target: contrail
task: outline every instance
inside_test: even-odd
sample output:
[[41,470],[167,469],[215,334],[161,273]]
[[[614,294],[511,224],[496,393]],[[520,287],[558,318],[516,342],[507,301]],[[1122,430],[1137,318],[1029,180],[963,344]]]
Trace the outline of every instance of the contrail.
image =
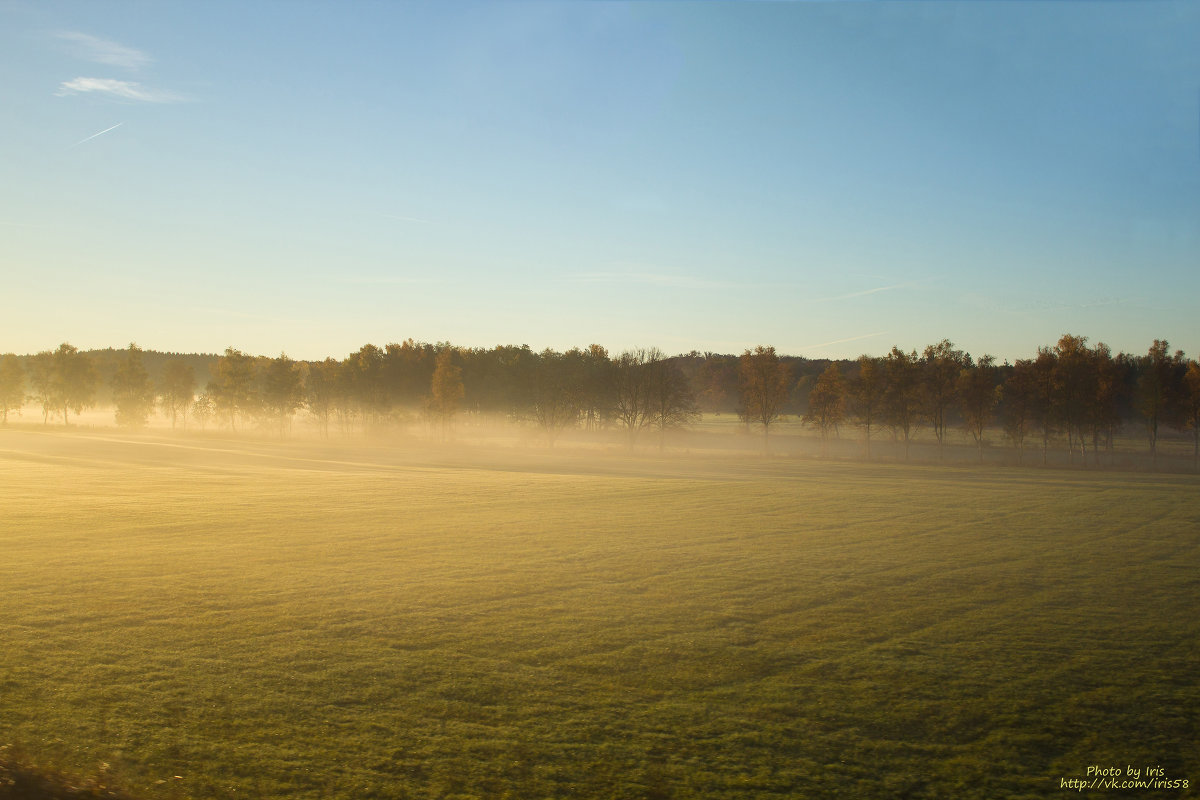
[[816,344],[806,345],[796,349],[801,350],[827,346],[860,340],[863,339],[886,335],[888,332],[878,332],[874,333],[866,334],[825,342]]
[[120,122],[115,125],[107,129],[101,131],[83,139],[69,146],[69,149],[75,147],[109,132],[123,125],[123,122]]

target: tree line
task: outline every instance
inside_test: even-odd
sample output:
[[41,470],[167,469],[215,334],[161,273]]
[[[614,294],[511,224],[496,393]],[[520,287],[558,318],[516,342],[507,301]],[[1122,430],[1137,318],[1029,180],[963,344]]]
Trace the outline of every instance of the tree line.
[[1152,459],[1157,460],[1161,433],[1170,428],[1191,433],[1194,463],[1200,468],[1200,364],[1156,339],[1145,355],[1114,354],[1107,345],[1069,334],[1029,358],[999,365],[991,355],[974,358],[946,340],[907,352],[894,346],[888,354],[843,361],[814,360],[778,355],[773,347],[759,346],[738,356],[695,352],[669,357],[656,348],[631,349],[613,356],[601,345],[561,352],[508,345],[487,349],[406,341],[379,347],[369,343],[344,358],[309,362],[249,355],[231,347],[211,361],[198,377],[193,355],[167,358],[152,377],[145,364],[147,354],[135,345],[106,359],[103,381],[93,357],[68,344],[27,357],[0,356],[0,411],[5,421],[29,402],[41,410],[43,424],[60,419],[65,424],[94,403],[102,382],[110,392],[117,424],[140,429],[157,410],[171,421],[171,428],[219,426],[235,431],[253,424],[285,435],[303,411],[323,436],[375,430],[419,418],[446,436],[460,418],[501,418],[529,426],[551,443],[567,430],[620,429],[631,447],[648,434],[662,446],[669,431],[694,425],[702,413],[737,413],[742,421],[761,430],[768,448],[772,426],[787,414],[797,415],[827,442],[851,425],[861,430],[868,460],[872,442],[885,435],[902,446],[905,457],[918,430],[931,430],[941,457],[951,429],[962,429],[982,455],[989,436],[1001,434],[1023,459],[1027,450],[1039,451],[1044,464],[1052,445],[1065,444],[1069,461],[1111,457],[1117,433],[1133,427],[1143,430]]

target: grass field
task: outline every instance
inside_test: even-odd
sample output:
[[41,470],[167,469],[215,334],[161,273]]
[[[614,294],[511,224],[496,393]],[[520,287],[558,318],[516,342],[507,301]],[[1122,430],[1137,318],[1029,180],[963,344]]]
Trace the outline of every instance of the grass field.
[[106,762],[125,787],[147,797],[347,798],[556,797],[634,798],[845,797],[1042,798],[1093,766],[1161,766],[1166,778],[1200,781],[1200,483],[1192,476],[857,464],[739,456],[684,459],[476,448],[430,450],[0,429],[0,738],[83,775]]

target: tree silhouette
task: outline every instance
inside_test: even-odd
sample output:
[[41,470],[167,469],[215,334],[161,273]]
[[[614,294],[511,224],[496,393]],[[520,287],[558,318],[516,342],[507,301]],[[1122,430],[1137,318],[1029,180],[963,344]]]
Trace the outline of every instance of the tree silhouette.
[[161,401],[163,408],[170,417],[172,430],[176,428],[177,416],[182,416],[186,428],[186,414],[195,397],[196,381],[193,367],[180,359],[172,359],[166,363],[160,384]]
[[25,379],[24,372],[19,361],[15,355],[10,353],[0,356],[0,412],[3,424],[7,424],[9,411],[15,411],[19,413],[25,401],[24,385]]
[[848,382],[848,395],[853,413],[865,431],[866,443],[866,457],[869,462],[871,455],[871,430],[881,414],[886,386],[886,381],[881,360],[864,354],[858,358],[858,374]]
[[213,378],[209,383],[206,391],[209,399],[212,403],[214,414],[223,414],[229,421],[231,430],[236,430],[236,422],[239,415],[249,414],[255,409],[258,399],[255,389],[255,367],[254,358],[231,347],[226,349],[224,355],[220,357],[212,369]]
[[671,360],[661,358],[647,363],[649,424],[658,430],[660,450],[664,449],[667,431],[686,427],[699,419],[700,414],[695,397],[680,366]]
[[123,427],[137,429],[145,426],[154,404],[155,397],[149,375],[143,363],[141,350],[136,344],[130,343],[125,360],[119,363],[111,378],[116,422]]
[[1102,440],[1105,451],[1112,454],[1114,433],[1121,423],[1120,402],[1125,389],[1121,366],[1113,357],[1109,346],[1100,341],[1090,352],[1093,381],[1093,394],[1085,415],[1091,428],[1094,460],[1098,463]]
[[58,400],[56,392],[54,356],[53,351],[42,351],[28,358],[28,376],[31,389],[33,393],[31,399],[39,405],[43,412],[43,424],[47,425],[52,414],[55,414],[58,406]]
[[1057,360],[1055,352],[1048,347],[1039,347],[1037,357],[1033,360],[1031,374],[1032,383],[1030,396],[1032,413],[1039,426],[1042,436],[1042,445],[1043,465],[1048,463],[1049,443],[1055,429],[1057,394],[1055,376]]
[[1096,380],[1093,355],[1086,346],[1087,338],[1064,333],[1055,347],[1055,361],[1053,376],[1056,395],[1055,407],[1057,415],[1068,435],[1068,460],[1073,463],[1075,443],[1083,446],[1084,439],[1083,434],[1087,419],[1087,413],[1096,393]]
[[561,354],[548,349],[540,354],[533,370],[529,399],[529,415],[546,439],[548,444],[552,446],[560,433],[576,424],[580,414],[578,398],[580,383],[580,377],[568,355]]
[[978,449],[979,461],[983,462],[984,432],[993,419],[999,394],[996,382],[996,369],[993,356],[985,355],[973,366],[969,362],[961,369],[956,385],[956,391],[963,417],[964,425],[974,440]]
[[845,419],[846,389],[838,364],[833,361],[819,377],[808,398],[809,410],[803,419],[804,423],[816,426],[821,431],[822,451],[824,453],[828,435],[831,430],[836,434],[838,425]]
[[895,434],[903,436],[905,460],[909,459],[909,448],[912,434],[919,422],[922,405],[921,368],[915,350],[910,353],[905,353],[894,346],[884,360],[884,364],[887,386],[884,397],[885,418]]
[[663,354],[657,348],[626,350],[614,361],[611,374],[614,403],[613,412],[616,419],[626,431],[629,448],[634,448],[639,431],[651,424],[653,420],[651,401],[650,375],[647,365],[662,360]]
[[350,394],[365,425],[370,426],[381,424],[389,413],[390,405],[384,379],[384,351],[372,344],[366,344],[344,361],[345,377]]
[[962,370],[967,364],[969,358],[963,351],[955,349],[951,341],[944,339],[938,343],[925,347],[920,363],[921,403],[923,412],[933,428],[938,444],[939,461],[944,456],[944,442],[949,413],[956,402],[957,381]]
[[77,415],[81,413],[84,407],[90,406],[94,398],[97,380],[97,374],[89,357],[70,344],[64,343],[53,354],[53,391],[58,407],[63,411],[64,426],[69,424],[69,411],[74,411]]
[[342,366],[336,359],[329,357],[324,360],[310,365],[305,383],[305,403],[310,413],[315,417],[322,436],[328,439],[330,418],[338,404],[339,396],[339,374]]
[[741,413],[748,423],[762,424],[764,433],[764,451],[769,453],[769,428],[780,415],[789,393],[791,379],[787,367],[779,359],[774,347],[758,345],[753,351],[747,350],[741,355],[739,363],[739,380],[742,400]]
[[445,347],[438,353],[431,381],[431,392],[429,397],[428,408],[432,416],[440,422],[443,439],[447,436],[448,431],[464,395],[464,388],[460,367],[453,363],[454,348]]
[[264,414],[277,426],[280,437],[284,435],[293,415],[303,402],[303,378],[300,366],[282,352],[279,357],[266,361],[262,371],[262,388],[261,397]]
[[1195,361],[1189,361],[1183,380],[1180,396],[1180,416],[1186,428],[1191,430],[1193,437],[1193,469],[1200,469],[1200,365]]
[[1002,421],[1006,433],[1018,451],[1018,465],[1023,461],[1024,442],[1030,426],[1036,401],[1036,379],[1034,362],[1029,359],[1017,360],[1012,372],[1001,388],[1000,395],[1003,402],[1001,407]]
[[210,394],[205,392],[195,399],[192,405],[192,415],[202,431],[204,431],[208,423],[215,417],[216,411],[215,405]]
[[583,417],[585,430],[594,432],[604,425],[613,405],[611,372],[612,364],[607,350],[599,344],[592,344],[580,355],[581,363],[579,402],[580,410]]
[[1141,362],[1141,372],[1137,384],[1137,407],[1145,421],[1153,465],[1157,465],[1159,429],[1169,414],[1178,378],[1184,373],[1183,352],[1176,352],[1173,358],[1169,353],[1168,341],[1156,339]]

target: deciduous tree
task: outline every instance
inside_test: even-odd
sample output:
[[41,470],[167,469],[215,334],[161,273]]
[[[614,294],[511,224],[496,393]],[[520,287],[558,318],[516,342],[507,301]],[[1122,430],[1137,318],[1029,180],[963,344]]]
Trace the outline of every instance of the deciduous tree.
[[56,413],[59,403],[56,391],[54,352],[46,350],[31,356],[28,362],[28,375],[31,389],[33,393],[31,399],[39,405],[43,412],[43,424],[47,425],[52,414]]
[[63,415],[64,425],[69,424],[69,411],[74,411],[78,416],[84,408],[90,406],[94,398],[97,380],[97,374],[91,360],[87,354],[79,352],[77,348],[64,342],[53,354],[54,386],[53,391]]
[[1036,379],[1034,362],[1029,359],[1022,359],[1017,361],[1011,374],[1001,387],[1000,396],[1002,400],[1001,413],[1003,425],[1007,435],[1017,449],[1019,465],[1023,458],[1024,442],[1033,418],[1036,392]]
[[871,434],[872,428],[881,415],[886,387],[886,379],[881,359],[863,354],[858,358],[858,372],[848,383],[848,395],[852,412],[864,429],[866,442],[866,458],[870,461]]
[[1200,470],[1200,365],[1195,361],[1190,361],[1183,379],[1183,383],[1180,401],[1180,416],[1186,428],[1192,430],[1194,449],[1193,454],[1194,469]]
[[1055,402],[1057,416],[1068,436],[1069,461],[1073,462],[1074,448],[1077,442],[1082,449],[1084,442],[1083,432],[1086,426],[1089,408],[1093,405],[1096,391],[1096,380],[1093,355],[1086,345],[1087,337],[1064,334],[1055,347],[1055,360],[1053,378],[1056,395]]
[[444,347],[437,355],[434,371],[431,380],[431,391],[429,396],[428,407],[430,415],[440,423],[443,439],[447,436],[464,394],[464,388],[460,367],[454,363],[454,350],[450,347]]
[[1033,360],[1030,376],[1032,382],[1030,397],[1032,414],[1042,434],[1042,445],[1043,465],[1048,463],[1049,442],[1055,430],[1057,393],[1055,379],[1056,353],[1048,347],[1039,347],[1037,357]]
[[229,421],[231,430],[235,430],[238,416],[253,413],[259,404],[259,398],[255,388],[256,374],[254,358],[230,346],[212,368],[213,379],[209,383],[206,391],[214,410],[214,414],[224,415]]
[[906,353],[894,346],[884,361],[887,386],[884,397],[885,419],[894,432],[903,437],[905,457],[908,460],[911,437],[921,417],[922,399],[922,391],[920,381],[920,366],[916,352]]
[[695,397],[681,368],[672,360],[660,358],[647,364],[648,376],[648,403],[650,411],[650,425],[658,430],[660,451],[665,447],[667,431],[684,428],[698,420],[700,415]]
[[339,394],[339,373],[342,365],[335,359],[330,357],[322,361],[310,365],[305,383],[305,403],[310,413],[315,418],[322,437],[329,438],[329,421],[337,406]]
[[831,431],[836,435],[838,427],[845,418],[846,388],[837,362],[831,362],[818,378],[808,398],[808,412],[803,419],[804,424],[816,426],[821,432],[823,452],[828,435]]
[[663,359],[663,354],[657,348],[626,350],[614,361],[611,373],[614,417],[626,431],[629,447],[634,448],[639,432],[652,423],[652,411],[648,364]]
[[7,424],[9,411],[15,411],[19,414],[25,400],[25,379],[24,372],[19,361],[15,355],[10,353],[0,356],[0,414],[2,418],[3,424]]
[[303,379],[301,367],[283,352],[279,357],[266,361],[262,371],[262,406],[265,416],[276,426],[281,437],[284,435],[296,410],[303,404]]
[[962,370],[967,364],[969,357],[961,350],[955,349],[951,341],[944,339],[938,343],[925,348],[919,364],[920,400],[923,414],[933,428],[938,444],[939,459],[943,459],[945,434],[950,412],[956,403],[957,381]]
[[180,359],[172,359],[166,363],[160,384],[160,393],[162,409],[170,416],[172,429],[176,428],[177,418],[182,416],[186,428],[187,411],[195,399],[196,381],[193,366]]
[[1160,428],[1169,416],[1177,385],[1185,370],[1182,352],[1177,351],[1174,356],[1170,356],[1168,341],[1156,339],[1140,363],[1141,373],[1137,382],[1137,407],[1144,419],[1153,463],[1157,465],[1158,443]]
[[135,429],[144,427],[154,406],[155,396],[149,375],[143,363],[141,348],[131,342],[124,360],[119,363],[111,378],[116,421],[119,426]]
[[980,464],[983,460],[984,434],[994,415],[999,393],[996,383],[996,369],[993,356],[985,355],[974,366],[968,362],[961,370],[956,385],[956,391],[962,413],[965,428],[973,438],[978,449]]
[[769,427],[779,418],[791,387],[790,371],[780,360],[773,346],[758,345],[753,351],[747,350],[741,355],[739,363],[739,377],[742,402],[741,414],[748,422],[762,425],[764,433],[764,451],[769,452]]

